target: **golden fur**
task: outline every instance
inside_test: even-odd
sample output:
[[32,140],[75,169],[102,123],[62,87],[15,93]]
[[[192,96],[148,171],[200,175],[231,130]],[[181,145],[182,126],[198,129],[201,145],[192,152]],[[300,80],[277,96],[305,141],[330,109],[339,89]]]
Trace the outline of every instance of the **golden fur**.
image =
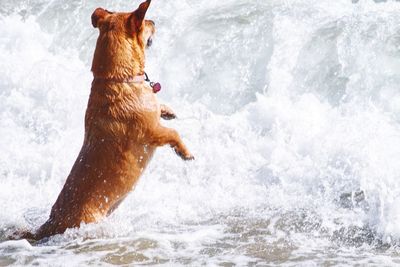
[[95,222],[111,213],[134,187],[157,147],[169,144],[185,160],[190,160],[194,158],[184,145],[177,132],[160,124],[160,116],[167,118],[173,118],[175,114],[168,108],[158,103],[157,99],[150,86],[143,82],[139,83],[115,82],[115,81],[143,74],[145,65],[145,48],[155,31],[154,22],[143,19],[151,0],[147,0],[139,6],[137,10],[131,13],[113,13],[100,8],[96,9],[92,16],[92,23],[100,32],[95,49],[92,67],[94,77],[85,118],[85,133],[83,146],[62,190],[52,208],[49,219],[29,238],[38,239],[64,232],[67,228],[78,227],[82,222],[87,223]]

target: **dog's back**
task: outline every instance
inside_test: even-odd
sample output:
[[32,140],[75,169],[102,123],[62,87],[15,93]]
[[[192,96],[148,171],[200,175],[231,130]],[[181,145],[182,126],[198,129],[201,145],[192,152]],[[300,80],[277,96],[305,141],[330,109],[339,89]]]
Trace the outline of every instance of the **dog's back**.
[[[90,223],[98,220],[111,212],[131,190],[144,170],[156,147],[150,144],[146,144],[146,132],[147,124],[156,124],[160,115],[160,109],[156,104],[152,91],[145,84],[141,85],[131,84],[118,85],[118,91],[110,88],[103,88],[108,85],[94,83],[92,89],[86,114],[85,125],[85,140],[78,157],[57,200],[52,209],[49,220],[40,228],[37,234],[38,238],[45,236],[64,232],[66,228],[78,227],[81,222]],[[148,105],[149,100],[152,100],[153,105]]]

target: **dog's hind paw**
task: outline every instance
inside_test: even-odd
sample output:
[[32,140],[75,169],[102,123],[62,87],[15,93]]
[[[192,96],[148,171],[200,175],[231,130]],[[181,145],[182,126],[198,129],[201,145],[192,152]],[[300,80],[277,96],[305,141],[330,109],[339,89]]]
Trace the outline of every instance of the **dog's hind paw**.
[[25,239],[29,241],[34,241],[36,240],[36,236],[32,233],[28,231],[18,230],[20,231],[15,231],[10,235],[7,236],[7,239],[10,240],[18,240]]

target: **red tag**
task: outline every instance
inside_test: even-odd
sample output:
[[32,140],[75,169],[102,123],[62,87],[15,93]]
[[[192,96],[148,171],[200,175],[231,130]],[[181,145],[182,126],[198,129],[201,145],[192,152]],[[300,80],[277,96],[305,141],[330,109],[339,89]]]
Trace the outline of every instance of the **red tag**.
[[161,84],[157,82],[158,83],[154,83],[150,86],[152,86],[153,90],[154,93],[158,93],[161,89]]

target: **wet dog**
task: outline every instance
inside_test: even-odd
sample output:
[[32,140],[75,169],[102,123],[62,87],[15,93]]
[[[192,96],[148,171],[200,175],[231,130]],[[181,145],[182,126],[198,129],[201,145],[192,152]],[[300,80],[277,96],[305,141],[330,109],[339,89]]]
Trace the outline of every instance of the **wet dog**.
[[169,144],[182,159],[192,161],[193,157],[182,141],[176,130],[164,127],[160,123],[160,117],[170,119],[175,117],[173,111],[164,105],[160,105],[152,89],[145,81],[145,48],[151,45],[153,35],[155,31],[155,23],[144,19],[151,0],[147,1],[140,4],[138,9],[130,13],[114,13],[98,7],[92,15],[92,25],[100,31],[95,50],[92,66],[94,78],[85,117],[85,132],[83,145],[63,188],[51,210],[50,218],[33,234],[25,235],[25,237],[38,240],[49,236],[62,233],[68,228],[79,227],[81,223],[90,223],[95,222],[108,215],[116,208],[132,189],[137,182],[157,147]]

